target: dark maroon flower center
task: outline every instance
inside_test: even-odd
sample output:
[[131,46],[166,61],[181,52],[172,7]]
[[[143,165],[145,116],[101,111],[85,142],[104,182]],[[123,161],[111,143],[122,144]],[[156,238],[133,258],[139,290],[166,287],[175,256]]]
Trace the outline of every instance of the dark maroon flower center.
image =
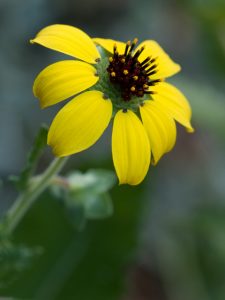
[[110,81],[115,84],[119,86],[121,90],[121,94],[124,101],[130,101],[133,96],[142,97],[146,94],[153,94],[153,91],[149,91],[149,87],[154,85],[160,81],[159,79],[155,80],[151,80],[149,77],[157,72],[156,67],[158,66],[155,62],[157,58],[148,57],[141,62],[138,61],[138,58],[143,51],[144,47],[141,48],[135,52],[133,52],[138,39],[134,39],[132,43],[129,40],[126,44],[124,54],[119,54],[115,43],[114,47],[114,51],[113,55],[109,59],[109,65],[107,69],[110,77]]

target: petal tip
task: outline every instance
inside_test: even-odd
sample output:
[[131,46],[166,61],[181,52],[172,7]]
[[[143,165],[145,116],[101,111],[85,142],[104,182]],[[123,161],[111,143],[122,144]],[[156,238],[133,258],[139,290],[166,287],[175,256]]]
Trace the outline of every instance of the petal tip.
[[156,166],[161,158],[162,156],[162,155],[156,159],[153,158],[155,157],[152,157],[151,164],[154,166]]
[[189,133],[194,133],[195,131],[195,129],[191,126],[188,128],[186,128],[186,131]]
[[179,72],[183,69],[182,68],[180,64],[176,64],[177,66],[178,71],[176,72]]
[[126,181],[120,180],[119,181],[119,185],[123,185],[127,184],[128,185],[135,186],[139,184],[144,180],[142,179],[141,181],[135,182],[131,182],[124,180]]
[[40,107],[42,110],[46,108],[47,106],[47,105],[43,103],[39,100],[39,103]]
[[95,60],[101,57],[94,43],[91,39],[85,32],[78,28],[73,26],[60,24],[55,24],[46,27],[39,31],[36,36],[32,41],[32,43],[36,43],[48,48],[79,59],[95,65]]

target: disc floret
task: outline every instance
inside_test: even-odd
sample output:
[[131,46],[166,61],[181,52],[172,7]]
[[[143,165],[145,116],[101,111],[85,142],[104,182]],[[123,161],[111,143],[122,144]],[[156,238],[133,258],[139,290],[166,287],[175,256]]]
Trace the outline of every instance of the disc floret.
[[156,58],[148,57],[141,62],[139,62],[138,58],[143,51],[145,47],[142,47],[134,53],[134,49],[136,45],[138,40],[134,38],[133,42],[128,41],[126,44],[125,49],[123,54],[119,54],[117,49],[117,45],[115,43],[113,51],[113,55],[109,57],[109,64],[107,68],[109,75],[111,83],[119,86],[120,87],[122,99],[125,101],[129,101],[133,98],[131,96],[142,97],[146,94],[153,94],[153,92],[149,90],[149,87],[154,85],[161,80],[151,80],[150,76],[156,73],[157,69]]

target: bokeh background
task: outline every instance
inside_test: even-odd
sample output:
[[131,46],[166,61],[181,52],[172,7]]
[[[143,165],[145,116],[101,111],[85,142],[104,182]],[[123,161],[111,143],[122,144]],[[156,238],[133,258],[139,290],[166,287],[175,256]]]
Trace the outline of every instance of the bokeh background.
[[[84,230],[78,231],[72,227],[60,205],[49,191],[45,193],[24,219],[15,233],[14,241],[33,247],[39,247],[44,251],[36,257],[31,265],[14,276],[10,283],[0,285],[0,296],[22,299],[61,300],[68,299],[91,300],[225,300],[225,73],[225,0],[219,0],[113,0],[0,0],[0,33],[1,37],[0,56],[0,174],[5,187],[0,190],[0,215],[4,213],[15,199],[16,191],[8,180],[9,175],[18,173],[25,163],[26,156],[41,123],[49,123],[59,107],[51,108],[42,111],[32,93],[32,82],[40,70],[49,64],[60,59],[60,54],[28,43],[30,39],[44,26],[56,23],[70,24],[81,28],[93,37],[107,37],[125,41],[133,38],[157,40],[171,56],[176,61],[182,65],[182,73],[169,80],[182,90],[191,103],[193,111],[193,122],[196,132],[190,135],[178,126],[178,139],[174,150],[163,158],[156,167],[152,167],[144,183],[138,187],[116,186],[111,190],[114,206],[114,215],[106,220],[89,221]],[[92,149],[72,157],[64,172],[79,168],[82,172],[92,168],[112,169],[110,142],[110,128]],[[42,158],[40,169],[46,167],[53,156],[48,149]]]

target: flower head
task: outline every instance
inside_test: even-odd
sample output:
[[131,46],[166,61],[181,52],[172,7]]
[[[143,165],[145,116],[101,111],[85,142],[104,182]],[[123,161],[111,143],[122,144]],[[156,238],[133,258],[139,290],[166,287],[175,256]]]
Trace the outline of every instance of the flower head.
[[48,135],[48,142],[56,156],[67,156],[85,150],[91,146],[98,140],[113,117],[112,148],[113,161],[120,184],[127,183],[133,185],[139,184],[144,178],[149,168],[150,163],[156,164],[162,156],[173,148],[176,140],[176,129],[175,120],[185,127],[190,132],[194,131],[190,123],[191,109],[187,100],[179,90],[163,80],[180,71],[180,66],[174,62],[155,41],[147,40],[137,46],[137,39],[125,43],[108,39],[96,38],[92,39],[80,29],[66,25],[52,25],[42,29],[31,42],[39,44],[46,47],[63,53],[73,57],[73,60],[64,60],[53,64],[44,69],[36,78],[33,88],[34,95],[39,98],[42,109],[74,96],[58,113],[51,124]]

